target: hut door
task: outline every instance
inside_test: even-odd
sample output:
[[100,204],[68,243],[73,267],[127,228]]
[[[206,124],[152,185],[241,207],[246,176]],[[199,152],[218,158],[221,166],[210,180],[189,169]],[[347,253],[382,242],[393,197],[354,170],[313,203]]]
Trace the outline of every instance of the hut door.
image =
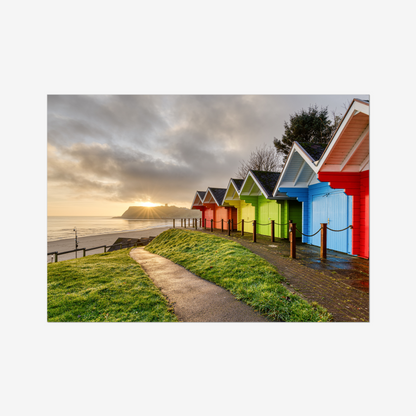
[[[340,193],[330,194],[327,199],[328,215],[329,222],[328,223],[328,227],[332,229],[338,230],[346,228],[348,225],[348,203],[347,196],[344,192]],[[347,253],[348,234],[348,230],[338,232],[328,231],[327,236],[328,248]]]
[[[307,234],[312,234],[316,232],[320,227],[322,223],[327,222],[327,199],[326,195],[315,195],[312,199],[312,228],[310,233]],[[311,238],[311,244],[313,245],[320,246],[321,238],[320,232]]]
[[[329,228],[337,230],[345,228],[348,226],[348,196],[343,192],[337,192],[335,193],[329,193],[322,195],[313,196],[312,207],[312,213],[313,217],[312,222],[312,233],[315,233],[320,227],[320,223],[327,223]],[[347,253],[348,251],[348,231],[339,232],[327,231],[327,248]],[[311,238],[311,244],[320,246],[321,235],[319,233]]]

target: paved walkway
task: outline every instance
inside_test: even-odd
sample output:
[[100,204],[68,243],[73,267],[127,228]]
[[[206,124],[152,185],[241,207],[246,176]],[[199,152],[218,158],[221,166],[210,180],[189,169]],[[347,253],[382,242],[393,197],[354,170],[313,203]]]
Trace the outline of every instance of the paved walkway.
[[130,253],[131,257],[138,262],[173,306],[176,315],[180,321],[187,322],[268,322],[265,318],[241,301],[237,301],[231,293],[224,289],[193,274],[182,267],[161,256],[146,251],[142,248],[135,248]]
[[[285,278],[287,288],[303,297],[310,302],[315,301],[326,308],[333,316],[335,322],[369,322],[369,264],[367,260],[337,252],[328,249],[326,260],[320,260],[319,255],[320,248],[297,242],[297,259],[290,259],[289,254],[289,244],[287,240],[276,239],[275,243],[270,242],[270,237],[257,235],[257,243],[252,243],[252,234],[246,232],[243,238],[240,232],[234,232],[229,238],[225,232],[214,230],[215,235],[238,242],[276,267],[277,271]],[[212,233],[203,229],[197,229],[203,232]]]

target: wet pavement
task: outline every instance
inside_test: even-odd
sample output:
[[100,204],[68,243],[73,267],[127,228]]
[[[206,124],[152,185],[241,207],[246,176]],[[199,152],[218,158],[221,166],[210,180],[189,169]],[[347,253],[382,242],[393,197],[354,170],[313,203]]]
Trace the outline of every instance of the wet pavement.
[[130,256],[141,265],[144,270],[173,306],[176,315],[181,322],[268,322],[266,318],[241,301],[236,300],[230,292],[214,284],[195,275],[184,268],[163,257],[146,251],[142,248],[137,248],[130,251]]
[[[369,321],[369,260],[327,249],[327,259],[320,259],[320,248],[302,243],[301,239],[297,239],[296,259],[291,259],[289,255],[290,244],[288,240],[282,239],[276,239],[272,243],[270,237],[257,235],[257,242],[253,243],[251,232],[241,236],[241,232],[233,232],[229,238],[226,231],[214,230],[212,234],[238,242],[276,267],[279,273],[285,277],[287,287],[311,302],[315,301],[327,308],[337,322],[346,322]],[[210,230],[198,229],[200,231],[211,234]]]

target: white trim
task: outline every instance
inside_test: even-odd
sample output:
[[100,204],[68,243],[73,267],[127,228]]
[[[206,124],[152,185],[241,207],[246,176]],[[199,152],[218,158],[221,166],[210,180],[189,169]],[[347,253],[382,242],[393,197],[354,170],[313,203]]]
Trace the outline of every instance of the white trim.
[[310,184],[314,179],[317,175],[317,173],[316,172],[312,172],[307,182],[307,186],[311,185]]
[[342,134],[352,119],[354,114],[356,110],[365,114],[369,115],[369,104],[365,103],[360,100],[354,99],[348,111],[344,117],[334,136],[331,140],[329,144],[322,155],[317,166],[318,168],[317,172],[320,171],[330,154],[338,139]]
[[282,182],[284,182],[284,173],[287,167],[291,162],[294,156],[293,155],[296,151],[300,155],[306,164],[311,168],[313,172],[317,173],[318,169],[310,155],[307,152],[296,140],[292,146],[293,146],[291,151],[287,159],[284,167],[282,171],[276,184],[272,195],[275,196]]
[[294,186],[296,186],[296,182],[297,183],[300,176],[303,171],[306,164],[306,161],[304,160],[301,165],[295,177],[293,183],[294,181]]
[[[204,192],[202,191],[196,191],[191,207],[191,210],[193,206],[203,206],[203,202],[200,197],[198,193],[199,192]],[[195,202],[197,195],[200,200],[201,200],[201,204],[195,204]],[[205,196],[204,197],[205,199]]]
[[340,166],[340,171],[342,171],[348,162],[354,154],[360,145],[368,135],[369,133],[369,125],[367,125],[367,126],[347,155],[344,159]]
[[365,168],[369,161],[369,153],[361,164],[359,168],[360,172],[361,171]]

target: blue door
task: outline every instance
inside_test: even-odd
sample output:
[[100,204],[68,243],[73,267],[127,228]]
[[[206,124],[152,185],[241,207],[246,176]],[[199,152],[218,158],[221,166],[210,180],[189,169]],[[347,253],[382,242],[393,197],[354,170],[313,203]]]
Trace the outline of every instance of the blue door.
[[[327,223],[329,228],[336,230],[344,229],[349,225],[348,221],[350,216],[349,209],[350,203],[349,198],[343,191],[323,194],[313,196],[312,201],[312,233],[316,232],[320,227],[320,223]],[[346,253],[351,253],[350,240],[350,230],[336,232],[327,230],[327,248]],[[320,246],[321,236],[319,232],[316,236],[312,237],[311,244]]]
[[[322,195],[314,195],[312,198],[312,228],[308,234],[313,234],[321,227],[321,223],[326,223],[328,215],[327,206],[327,193]],[[321,246],[321,233],[319,233],[312,237],[311,238],[311,245]]]

